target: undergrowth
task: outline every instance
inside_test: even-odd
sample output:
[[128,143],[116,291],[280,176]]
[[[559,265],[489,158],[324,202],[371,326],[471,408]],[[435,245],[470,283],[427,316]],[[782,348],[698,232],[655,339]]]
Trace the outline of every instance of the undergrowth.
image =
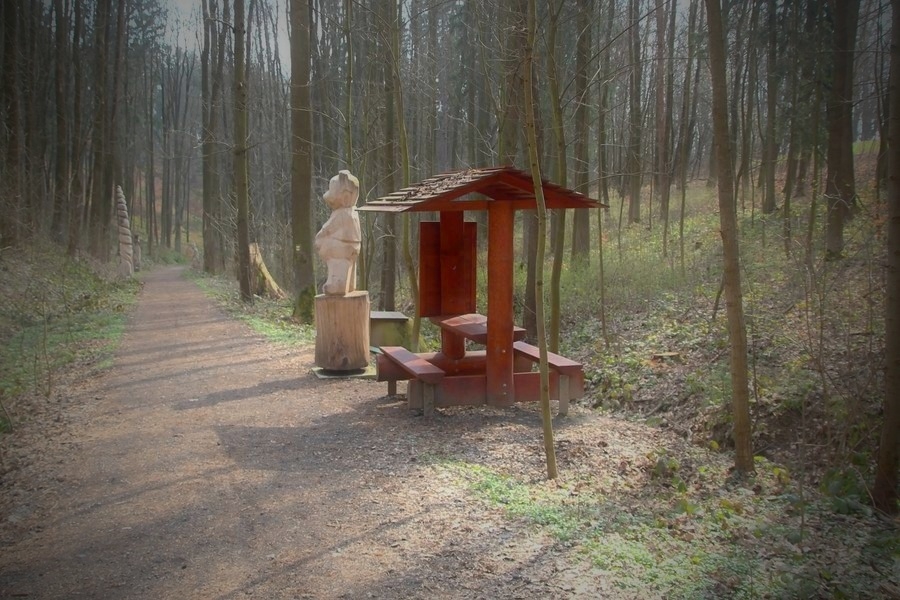
[[[882,392],[883,329],[883,285],[881,266],[885,247],[880,228],[883,218],[870,191],[861,190],[861,213],[846,225],[844,258],[826,263],[822,249],[824,206],[817,211],[811,254],[807,260],[805,234],[809,216],[807,198],[795,198],[789,256],[785,250],[782,213],[763,216],[748,205],[739,214],[745,320],[747,329],[754,443],[756,451],[819,476],[827,469],[848,464],[854,457],[867,456],[863,469],[868,478],[879,433]],[[598,258],[596,248],[589,266],[567,265],[562,282],[562,353],[584,362],[586,373],[586,405],[652,424],[672,427],[698,444],[728,447],[731,443],[731,390],[725,308],[720,293],[722,261],[716,198],[707,188],[696,186],[689,189],[685,225],[685,267],[682,273],[679,254],[677,211],[673,210],[667,258],[662,253],[662,226],[637,224],[617,229],[615,205],[605,224],[604,251],[607,333],[605,338],[600,324]]]
[[[562,483],[534,482],[478,464],[449,459],[436,462],[437,468],[450,472],[478,500],[503,509],[507,517],[542,530],[595,566],[616,588],[654,597],[689,598],[843,598],[884,597],[878,585],[900,577],[895,571],[900,555],[900,536],[895,529],[885,528],[860,504],[858,510],[837,510],[832,497],[818,494],[801,499],[787,470],[758,457],[756,474],[744,482],[732,479],[726,459],[713,455],[685,457],[663,449],[647,454],[642,485],[620,484],[598,489],[599,473],[570,468]],[[679,459],[702,467],[684,466]]]
[[63,371],[71,368],[88,369],[102,368],[108,364],[123,332],[127,312],[135,300],[140,284],[137,279],[121,280],[105,267],[86,260],[73,261],[64,255],[62,249],[48,244],[34,244],[27,247],[7,248],[0,252],[0,397],[3,402],[3,410],[0,414],[0,430],[14,426],[17,419],[28,419],[27,413],[21,414],[14,409],[16,398],[26,394],[51,395]]
[[292,310],[291,299],[276,300],[257,296],[252,303],[244,303],[240,299],[236,282],[217,276],[211,276],[196,270],[190,270],[186,273],[210,297],[224,310],[230,315],[243,321],[255,331],[270,340],[278,343],[297,346],[307,346],[315,343],[315,325],[299,323],[291,318]]

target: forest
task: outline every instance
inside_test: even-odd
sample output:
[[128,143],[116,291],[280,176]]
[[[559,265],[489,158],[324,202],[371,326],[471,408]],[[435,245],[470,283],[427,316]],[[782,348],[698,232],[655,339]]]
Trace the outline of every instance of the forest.
[[[900,135],[900,2],[884,0],[20,0],[3,2],[0,59],[0,257],[5,265],[47,244],[69,261],[117,262],[116,196],[124,196],[135,242],[148,264],[185,260],[206,276],[228,279],[247,312],[275,303],[279,326],[303,328],[312,321],[312,299],[325,277],[312,249],[312,237],[329,215],[321,195],[340,168],[360,178],[360,206],[434,175],[466,169],[510,165],[601,201],[605,209],[556,211],[542,229],[534,213],[516,216],[516,319],[537,339],[537,281],[547,304],[547,345],[586,365],[586,408],[676,432],[696,445],[729,454],[738,473],[750,473],[763,461],[785,466],[797,484],[843,500],[845,509],[897,515],[900,454],[900,148],[890,143]],[[363,212],[358,288],[370,291],[374,309],[415,314],[418,216]],[[10,284],[4,292],[0,335],[12,341],[41,301],[19,299]],[[250,263],[252,245],[288,299],[261,284]],[[487,271],[485,219],[479,220],[479,274]],[[5,355],[5,401],[21,390]],[[422,322],[420,345],[433,345],[438,334]]]

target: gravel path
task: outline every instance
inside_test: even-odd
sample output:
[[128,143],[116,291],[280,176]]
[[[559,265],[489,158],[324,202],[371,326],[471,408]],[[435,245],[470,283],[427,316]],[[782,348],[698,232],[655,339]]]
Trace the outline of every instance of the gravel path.
[[385,396],[385,385],[363,380],[318,380],[310,374],[313,352],[270,344],[218,310],[177,266],[150,271],[112,368],[68,388],[54,410],[29,425],[5,456],[17,466],[4,476],[0,597],[45,598],[527,598],[597,597],[603,587],[599,574],[569,555],[567,548],[473,500],[446,469],[435,468],[432,458],[445,455],[474,461],[513,456],[538,478],[541,472],[540,421],[529,408],[446,411],[430,421],[409,413],[403,402]]

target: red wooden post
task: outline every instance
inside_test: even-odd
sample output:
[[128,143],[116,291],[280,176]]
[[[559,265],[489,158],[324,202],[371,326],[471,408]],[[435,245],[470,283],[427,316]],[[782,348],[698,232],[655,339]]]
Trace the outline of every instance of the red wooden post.
[[513,373],[513,330],[514,324],[513,299],[514,213],[512,203],[494,200],[489,206],[488,241],[488,256],[489,272],[487,320],[487,349],[486,380],[487,404],[492,405],[512,405],[515,400]]
[[[468,299],[466,292],[460,284],[460,276],[463,272],[462,255],[464,232],[464,213],[460,211],[443,211],[440,216],[440,253],[441,303],[443,315],[461,314],[468,311]],[[461,359],[465,354],[465,338],[447,331],[442,331],[442,352],[452,359]]]

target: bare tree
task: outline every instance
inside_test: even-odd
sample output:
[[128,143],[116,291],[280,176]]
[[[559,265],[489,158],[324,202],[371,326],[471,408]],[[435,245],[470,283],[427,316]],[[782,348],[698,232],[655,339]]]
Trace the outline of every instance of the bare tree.
[[843,0],[832,3],[833,13],[834,38],[833,49],[834,54],[833,75],[827,103],[828,134],[826,194],[827,204],[826,235],[826,259],[836,259],[842,255],[844,243],[844,225],[856,203],[853,152],[852,112],[853,94],[853,68],[860,0]]
[[628,219],[630,223],[640,222],[640,210],[642,179],[641,167],[642,163],[641,153],[642,117],[641,109],[642,91],[642,66],[641,53],[639,0],[629,0],[629,37],[630,85],[628,101],[629,105],[629,120],[627,158],[625,171],[628,183],[628,192],[629,204]]
[[[593,1],[589,0],[577,0],[578,18],[576,22],[581,26],[576,42],[575,97],[574,123],[575,127],[574,150],[574,189],[589,195],[588,184],[588,147],[589,132],[588,73],[592,43]],[[573,219],[572,259],[588,264],[590,257],[590,209],[575,209]]]
[[6,145],[5,149],[3,198],[0,204],[0,238],[4,244],[17,241],[19,237],[19,222],[18,215],[22,193],[21,186],[21,145],[20,108],[18,72],[18,2],[3,2],[3,76],[0,91],[0,100],[5,111]]
[[685,260],[684,227],[685,218],[687,186],[689,165],[688,165],[697,107],[696,83],[699,79],[700,64],[694,65],[695,44],[694,39],[694,34],[698,10],[698,0],[691,0],[688,22],[688,35],[687,58],[683,82],[680,130],[678,148],[676,153],[677,157],[681,191],[679,225],[679,258],[682,276],[686,275]]
[[709,60],[712,83],[713,102],[714,145],[716,156],[720,224],[724,255],[724,287],[731,357],[730,361],[733,417],[733,434],[735,446],[735,467],[742,472],[753,471],[753,461],[750,426],[746,328],[744,320],[741,283],[740,260],[732,168],[731,149],[728,131],[724,36],[720,0],[706,0],[709,35]]
[[112,182],[107,176],[108,153],[110,149],[109,138],[109,123],[107,117],[109,111],[108,84],[108,63],[107,40],[109,40],[111,4],[110,0],[98,0],[96,7],[94,24],[95,30],[94,42],[96,55],[94,77],[94,116],[93,135],[91,147],[93,156],[92,189],[88,226],[88,233],[91,253],[96,257],[105,259],[108,252],[108,238],[109,212],[105,209],[112,204]]
[[535,31],[535,0],[528,0],[527,9],[527,31],[524,50],[524,78],[523,85],[527,148],[537,207],[537,230],[536,251],[538,268],[535,283],[536,308],[540,361],[540,401],[542,416],[544,446],[548,479],[558,478],[550,404],[548,353],[544,324],[543,297],[543,269],[546,241],[546,205],[544,197],[538,154],[535,121],[535,101],[533,97],[533,54]]
[[202,218],[204,271],[211,273],[219,272],[224,268],[222,242],[220,230],[219,217],[221,204],[218,168],[217,135],[218,128],[217,109],[221,98],[225,43],[224,26],[223,33],[219,33],[218,0],[203,0],[203,38],[201,74],[201,91],[203,103],[201,118],[202,136],[203,214]]
[[[396,189],[395,179],[397,148],[396,121],[398,117],[395,111],[395,89],[396,82],[393,72],[393,31],[398,17],[395,0],[378,0],[380,29],[378,38],[379,64],[376,68],[380,71],[383,83],[382,88],[384,106],[386,106],[384,124],[384,135],[385,147],[381,154],[383,162],[381,166],[385,184],[389,191]],[[381,274],[380,306],[382,310],[396,310],[396,268],[397,262],[396,223],[396,214],[386,212],[383,216],[383,260]]]
[[776,6],[775,0],[767,0],[767,18],[768,44],[766,65],[767,69],[766,92],[766,119],[765,140],[763,150],[763,174],[764,180],[762,206],[762,213],[767,214],[773,213],[776,209],[775,184],[775,170],[778,153],[778,144],[776,138],[776,110],[778,95],[778,84],[779,76],[776,69],[777,61],[777,29]]
[[62,0],[54,0],[54,11],[56,15],[56,37],[55,46],[56,56],[55,79],[56,125],[56,146],[55,193],[52,216],[51,230],[58,239],[62,239],[66,230],[64,220],[67,215],[69,201],[69,186],[70,172],[68,119],[67,114],[68,79],[66,67],[68,63],[68,17],[65,12]]
[[900,466],[900,142],[900,84],[900,0],[892,0],[892,30],[891,34],[889,96],[888,192],[887,255],[885,316],[884,413],[873,495],[875,505],[881,510],[890,514],[896,514],[900,508],[898,504],[898,470]]
[[[83,71],[81,61],[73,61],[72,104],[73,108],[72,131],[72,156],[71,163],[72,169],[71,199],[68,209],[68,232],[67,253],[70,257],[74,257],[77,251],[80,239],[81,221],[81,208],[84,196],[82,159],[84,152],[86,141],[82,131],[82,75]],[[84,20],[83,0],[74,0],[73,13],[74,22],[73,27],[72,52],[73,56],[80,51]]]
[[246,34],[244,0],[234,0],[234,181],[237,205],[237,233],[238,279],[242,301],[252,302],[253,296],[251,281],[251,273],[249,239],[249,209],[248,138],[247,91],[245,55],[245,38]]
[[[559,51],[557,45],[560,15],[564,2],[551,3],[549,7],[550,16],[548,24],[546,56],[552,114],[552,129],[554,136],[554,173],[553,180],[559,185],[566,186],[568,166],[566,152],[566,139],[559,79],[560,78]],[[560,286],[564,258],[567,210],[559,210],[552,216],[551,237],[553,245],[553,260],[551,273],[549,347],[554,353],[559,351],[561,305]],[[536,310],[532,310],[532,324],[526,323],[526,329],[536,337],[537,331]],[[533,293],[529,293],[528,298],[531,308],[537,303]],[[532,284],[534,280],[534,269],[529,269]],[[530,285],[528,289],[534,289],[535,285]]]
[[291,0],[290,8],[291,12],[291,148],[292,152],[291,171],[292,229],[294,270],[297,289],[297,297],[294,307],[294,317],[304,322],[312,322],[314,299],[316,291],[315,268],[312,239],[313,215],[311,182],[312,178],[312,128],[310,90],[310,39],[309,0]]

